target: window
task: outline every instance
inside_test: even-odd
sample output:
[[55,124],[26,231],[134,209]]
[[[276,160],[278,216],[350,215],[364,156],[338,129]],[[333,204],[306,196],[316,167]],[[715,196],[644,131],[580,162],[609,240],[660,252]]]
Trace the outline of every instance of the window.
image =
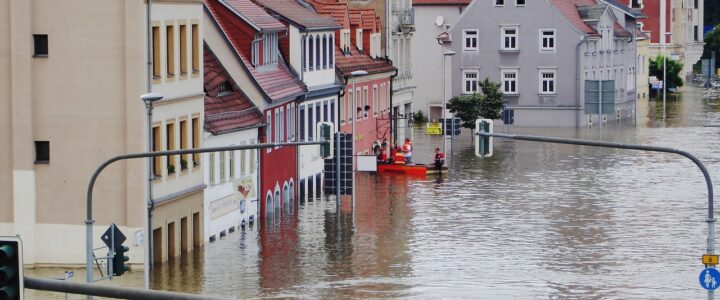
[[[196,148],[200,148],[199,141],[200,143],[200,134],[199,119],[198,117],[194,117],[193,119],[192,117],[192,147],[198,149]],[[193,159],[194,165],[199,165],[200,163],[200,153],[194,153],[193,155]]]
[[175,52],[174,26],[170,25],[171,26],[166,26],[166,50],[167,77],[173,77],[175,73],[175,61],[174,56]]
[[314,130],[313,113],[313,105],[309,103],[308,108],[308,123],[307,121],[308,126],[307,131],[308,129],[308,136],[307,141],[313,141],[314,137]]
[[[188,149],[187,128],[187,120],[181,120],[180,123],[180,149]],[[181,157],[181,170],[183,170],[187,169],[188,165],[188,159],[189,154],[182,154]]]
[[50,152],[49,149],[49,141],[35,141],[35,162],[36,164],[41,163],[49,163]]
[[225,157],[226,157],[226,153],[225,151],[221,151],[220,153],[219,151],[219,168],[220,174],[219,179],[220,177],[220,183],[222,183],[226,181],[226,162],[227,164]]
[[182,75],[186,75],[187,73],[187,41],[186,36],[187,34],[186,25],[180,25],[179,27],[179,31],[180,37],[179,35],[180,50],[180,74]]
[[281,142],[281,143],[286,141],[286,121],[286,114],[284,108],[281,107],[279,111],[279,142]]
[[327,61],[328,51],[329,53],[327,46],[327,39],[326,35],[323,35],[322,42],[322,48],[323,52],[322,59],[322,69],[327,69]]
[[516,6],[525,6],[525,2],[527,1],[523,0],[516,0]]
[[355,108],[351,106],[353,106],[354,94],[352,90],[349,90],[346,96],[346,104],[345,106],[347,119],[349,123],[352,119],[353,111]]
[[335,118],[335,99],[332,99],[330,102],[330,123],[331,121],[334,125],[335,123],[335,128],[337,128],[337,121]]
[[275,127],[274,136],[273,142],[278,143],[280,140],[280,129],[281,125],[280,120],[280,113],[279,109],[276,109],[274,113],[274,123]]
[[247,174],[246,157],[246,152],[250,151],[254,151],[252,150],[241,150],[240,153],[240,173],[243,175]]
[[299,128],[300,132],[299,133],[299,137],[300,141],[305,141],[308,139],[305,135],[305,131],[306,126],[305,119],[305,105],[301,105],[303,106],[300,106],[299,115],[300,119],[299,120]]
[[[229,179],[231,179],[231,180],[235,178],[235,151],[229,151],[228,157],[229,161]],[[243,152],[244,154],[244,151],[240,151]]]
[[505,94],[516,94],[518,93],[517,84],[517,70],[503,70],[502,72],[501,70],[502,78],[502,89]]
[[316,46],[315,53],[315,64],[316,62],[315,68],[316,70],[320,70],[321,66],[321,52],[320,37],[319,35],[315,37],[315,48]]
[[48,35],[46,34],[35,34],[33,35],[34,43],[34,55],[32,56],[39,57],[43,57],[48,56]]
[[327,101],[323,101],[323,122],[330,122],[328,118],[328,101],[326,100]]
[[495,4],[495,6],[504,6],[504,0],[494,0]]
[[152,45],[153,51],[152,55],[153,67],[153,78],[158,80],[161,76],[160,50],[161,45],[160,40],[160,30],[158,26],[154,26],[152,29]]
[[[161,151],[161,131],[159,126],[154,126],[152,132],[152,142],[153,140],[152,151],[154,152]],[[153,172],[154,176],[162,176],[162,171],[161,167],[162,157],[156,156],[153,160]]]
[[463,50],[468,51],[477,51],[478,49],[478,30],[464,30],[463,33],[463,37],[464,43]]
[[[268,111],[266,118],[266,125],[267,123],[266,132],[266,143],[272,143],[273,141],[273,135],[272,116],[272,112]],[[268,154],[272,151],[272,147],[268,147],[267,150]]]
[[631,3],[631,7],[634,8],[642,8],[642,0],[632,0]]
[[698,9],[699,7],[699,2],[698,0],[694,0],[694,9]]
[[368,116],[368,111],[367,109],[369,105],[369,91],[367,87],[365,87],[363,91],[363,105],[364,117],[367,118]]
[[208,157],[209,163],[209,185],[214,185],[215,183],[215,153],[209,153],[209,159]]
[[539,94],[556,94],[556,70],[540,70],[539,75],[540,79]]
[[376,85],[374,86],[373,87],[373,95],[372,93],[373,100],[373,104],[372,108],[371,108],[375,116],[376,115],[378,114],[378,86]]
[[357,29],[356,32],[356,46],[361,52],[363,49],[363,29]]
[[696,24],[694,27],[694,41],[699,41],[699,28]]
[[[167,123],[166,126],[166,150],[175,150],[175,123]],[[175,172],[176,155],[168,155],[166,163],[168,170],[168,174],[176,173]]]
[[[316,124],[319,122],[321,122],[321,104],[322,103],[319,102],[315,103],[315,115],[316,113],[315,123],[313,123],[312,129],[313,131],[316,130]],[[318,141],[320,137],[318,135]]]
[[271,65],[277,63],[278,53],[278,33],[267,33],[262,40],[263,44],[263,55],[262,62],[260,62],[260,65]]
[[473,94],[478,92],[478,72],[476,71],[463,71],[463,93],[466,94]]
[[502,41],[501,50],[518,50],[517,40],[518,36],[518,31],[517,27],[504,27],[501,29]]
[[540,30],[540,51],[543,52],[543,51],[554,52],[555,50],[555,30],[553,29],[542,29],[544,30]]
[[[254,174],[255,172],[255,158],[256,154],[255,150],[249,150],[250,157],[249,166],[250,171],[249,172],[250,174]],[[254,141],[251,141],[251,143],[254,143]]]
[[309,63],[308,61],[309,68],[311,71],[314,70],[314,59],[313,61],[314,55],[314,40],[312,36],[310,36],[308,45],[308,53]]
[[199,63],[199,33],[198,24],[192,24],[191,28],[192,34],[192,63],[193,73],[199,73],[200,68]]
[[307,55],[306,42],[306,36],[303,36],[301,39],[301,47],[303,55],[301,58],[301,68],[303,71],[307,71],[306,59]]
[[334,68],[334,39],[332,33],[330,36],[329,34],[328,50],[329,64],[329,68]]

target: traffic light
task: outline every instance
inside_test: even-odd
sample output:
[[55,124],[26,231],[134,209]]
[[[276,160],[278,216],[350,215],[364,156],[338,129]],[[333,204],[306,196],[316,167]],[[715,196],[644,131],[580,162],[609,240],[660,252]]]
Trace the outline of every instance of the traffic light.
[[493,138],[488,136],[483,136],[476,134],[480,132],[493,133],[493,121],[489,119],[477,119],[475,125],[475,129],[476,133],[474,138],[475,140],[475,153],[477,157],[491,157],[493,153]]
[[15,300],[19,300],[23,299],[24,288],[23,277],[22,244],[19,238],[15,237],[0,237],[0,299]]
[[113,276],[120,276],[130,269],[124,264],[129,261],[129,257],[124,255],[130,249],[124,245],[120,245],[115,251],[113,258]]
[[333,132],[333,123],[327,122],[319,122],[317,125],[317,135],[321,141],[328,141],[328,143],[320,145],[320,156],[324,159],[329,159],[333,158],[334,144],[333,146],[334,141]]

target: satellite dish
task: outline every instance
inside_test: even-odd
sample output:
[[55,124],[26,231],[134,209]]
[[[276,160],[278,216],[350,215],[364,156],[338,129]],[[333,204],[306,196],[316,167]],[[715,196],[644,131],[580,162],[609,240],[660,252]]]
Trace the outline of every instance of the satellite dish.
[[437,16],[435,20],[435,22],[436,26],[440,27],[444,24],[444,20],[443,16]]

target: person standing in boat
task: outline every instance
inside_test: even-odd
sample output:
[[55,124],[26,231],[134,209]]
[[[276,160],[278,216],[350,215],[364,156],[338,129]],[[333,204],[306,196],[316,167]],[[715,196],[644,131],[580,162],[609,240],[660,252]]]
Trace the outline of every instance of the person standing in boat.
[[406,138],[402,149],[404,153],[405,163],[408,164],[412,164],[412,141],[408,138]]
[[399,146],[396,146],[395,149],[395,153],[393,157],[394,163],[395,164],[405,164],[407,163],[405,157],[405,155],[402,150]]
[[441,149],[439,148],[435,148],[434,164],[436,169],[439,171],[442,171],[442,166],[444,165],[445,161],[445,154],[439,150]]

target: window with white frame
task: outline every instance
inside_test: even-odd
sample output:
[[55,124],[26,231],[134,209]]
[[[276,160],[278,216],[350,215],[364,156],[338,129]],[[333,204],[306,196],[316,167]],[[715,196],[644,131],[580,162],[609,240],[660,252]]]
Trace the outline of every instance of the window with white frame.
[[379,111],[378,110],[378,86],[376,85],[373,86],[373,91],[372,95],[373,99],[373,105],[371,109],[372,109],[374,115],[377,115]]
[[501,49],[506,50],[518,50],[518,27],[501,27],[501,34],[502,40]]
[[555,29],[541,29],[540,32],[540,51],[543,52],[554,52],[556,48],[555,47],[555,40],[556,38]]
[[516,6],[525,6],[526,2],[525,0],[516,0]]
[[502,83],[502,90],[504,94],[518,94],[518,71],[516,70],[506,69],[501,71]]
[[[272,112],[268,112],[266,118],[266,142],[269,143],[273,142],[273,131],[272,120],[273,120],[272,116]],[[267,152],[270,153],[272,149],[271,147],[267,147]]]
[[473,94],[478,92],[478,71],[470,70],[464,70],[463,73],[463,93],[466,94]]
[[357,29],[356,32],[356,46],[361,52],[363,49],[363,29]]
[[474,29],[470,30],[464,30],[463,33],[463,38],[464,42],[463,46],[463,50],[468,51],[477,51],[478,49],[478,30]]
[[494,0],[495,6],[504,6],[504,0]]
[[556,94],[556,70],[539,70],[539,94]]

